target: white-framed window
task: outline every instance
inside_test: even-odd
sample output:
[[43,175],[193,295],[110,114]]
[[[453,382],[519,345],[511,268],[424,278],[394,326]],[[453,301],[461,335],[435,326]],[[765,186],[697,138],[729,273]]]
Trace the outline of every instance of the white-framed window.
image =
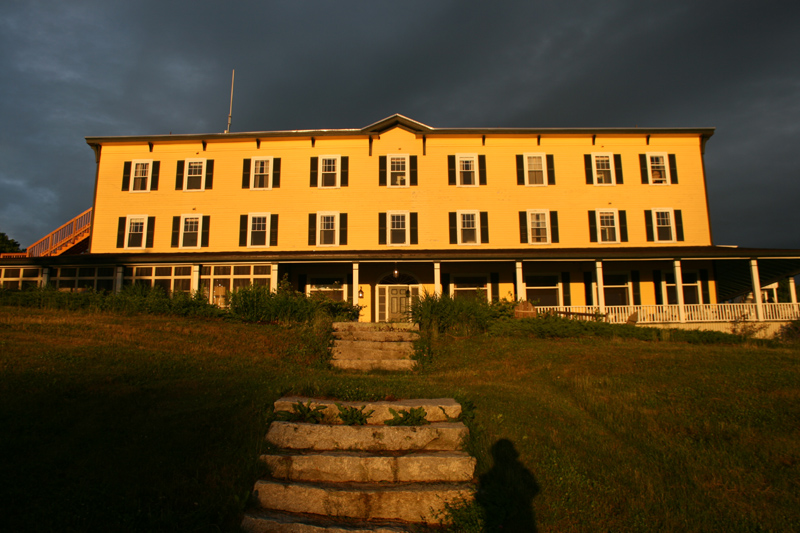
[[153,162],[152,160],[135,160],[131,162],[131,185],[130,190],[133,192],[145,192],[150,190],[150,184]]
[[[685,305],[708,303],[702,301],[702,291],[700,279],[697,272],[683,271],[682,276],[683,296]],[[662,296],[664,297],[664,301],[669,305],[677,305],[678,301],[677,296],[677,287],[674,272],[665,272],[664,275]]]
[[560,278],[560,274],[537,274],[525,276],[526,299],[538,306],[561,306],[563,299]]
[[648,153],[646,156],[647,167],[649,182],[652,185],[669,185],[671,181],[669,164],[668,163],[668,154],[664,153]]
[[184,166],[184,181],[183,179],[184,190],[188,191],[195,190],[204,190],[204,183],[206,172],[206,159],[186,159]]
[[469,275],[467,276],[454,276],[453,281],[450,286],[450,296],[454,299],[485,299],[491,302],[491,293],[486,275]]
[[548,210],[527,210],[528,228],[529,235],[528,242],[531,244],[550,244],[550,234],[549,221],[550,215]]
[[387,244],[392,245],[408,245],[410,242],[409,236],[410,224],[410,215],[408,211],[390,211],[386,213],[387,219]]
[[593,153],[591,155],[593,175],[594,175],[594,185],[615,185],[616,181],[616,172],[614,159],[614,155],[611,153]]
[[387,155],[387,164],[389,176],[387,186],[392,187],[408,187],[410,180],[409,171],[410,173],[409,156],[407,155]]
[[612,273],[603,272],[603,288],[605,304],[608,306],[623,306],[630,305],[632,300],[632,287],[627,273]]
[[273,157],[259,157],[251,159],[251,189],[272,189]]
[[480,216],[479,211],[457,211],[457,225],[458,244],[481,244],[480,225]]
[[605,243],[613,243],[620,242],[619,220],[617,210],[596,210],[598,237],[598,241]]
[[144,215],[127,216],[127,223],[125,248],[145,248],[146,240],[148,216]]
[[675,242],[674,213],[672,209],[653,209],[652,211],[654,240],[658,242]]
[[306,285],[306,296],[312,297],[314,296],[327,298],[336,301],[345,301],[349,288],[342,278],[311,278],[310,283]]
[[477,187],[479,184],[479,167],[477,154],[456,154],[456,161],[457,186],[468,187]]
[[523,159],[525,180],[525,185],[530,186],[547,186],[548,180],[546,158],[546,154],[542,153],[528,153],[523,155]]
[[249,247],[265,247],[269,245],[271,213],[252,213],[248,215],[248,233],[247,242]]
[[336,188],[340,187],[341,164],[341,156],[330,155],[328,156],[319,156],[319,179],[318,186],[321,188]]
[[195,248],[200,247],[201,243],[202,219],[202,215],[193,215],[182,215],[180,226],[181,231],[180,238],[180,248]]
[[317,215],[317,244],[320,246],[337,246],[339,243],[339,212],[319,212]]

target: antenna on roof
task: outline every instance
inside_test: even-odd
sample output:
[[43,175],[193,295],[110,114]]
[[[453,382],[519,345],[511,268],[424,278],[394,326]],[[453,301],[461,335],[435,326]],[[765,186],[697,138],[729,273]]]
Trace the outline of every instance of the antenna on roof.
[[232,113],[232,105],[233,97],[234,83],[235,69],[232,70],[231,94],[230,102],[230,106],[227,124],[227,127],[224,133],[228,133],[230,132]]

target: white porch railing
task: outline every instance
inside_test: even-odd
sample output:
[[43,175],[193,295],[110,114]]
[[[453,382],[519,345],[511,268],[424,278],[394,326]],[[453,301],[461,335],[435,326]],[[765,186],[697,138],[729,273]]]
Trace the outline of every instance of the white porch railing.
[[[684,306],[684,322],[714,322],[757,321],[757,306],[753,303],[740,303],[738,304],[692,304]],[[605,321],[612,323],[625,323],[636,313],[636,322],[642,324],[669,323],[680,323],[679,305],[639,305],[637,306],[605,306]],[[764,303],[762,307],[764,321],[783,321],[800,319],[800,304],[784,303]],[[539,313],[553,313],[571,318],[589,320],[601,310],[596,306],[537,306],[535,310]]]

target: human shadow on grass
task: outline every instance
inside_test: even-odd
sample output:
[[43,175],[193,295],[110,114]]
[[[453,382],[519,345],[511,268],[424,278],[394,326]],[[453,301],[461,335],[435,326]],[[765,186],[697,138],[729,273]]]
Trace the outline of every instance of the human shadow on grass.
[[485,519],[485,530],[489,532],[519,532],[531,533],[537,531],[535,516],[532,506],[532,500],[541,491],[534,475],[518,460],[519,454],[510,440],[501,438],[492,446],[493,466],[487,473],[480,476],[476,498],[476,502],[483,508]]

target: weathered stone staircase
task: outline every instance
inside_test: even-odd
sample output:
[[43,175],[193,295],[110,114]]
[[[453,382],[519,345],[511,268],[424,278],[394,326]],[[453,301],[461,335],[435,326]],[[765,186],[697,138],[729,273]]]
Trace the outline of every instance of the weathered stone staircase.
[[412,357],[414,350],[413,342],[418,336],[418,326],[410,323],[376,323],[354,322],[338,322],[333,324],[334,333],[333,366],[341,369],[366,371],[377,370],[413,370],[415,363]]
[[[267,434],[267,441],[278,449],[261,457],[268,466],[271,475],[255,482],[254,493],[259,508],[246,514],[242,523],[242,530],[252,533],[364,533],[368,532],[391,533],[421,531],[428,524],[438,524],[446,503],[472,499],[474,492],[473,482],[475,459],[460,450],[469,430],[460,422],[452,422],[461,415],[461,406],[452,399],[408,400],[389,402],[339,402],[342,406],[362,408],[365,413],[374,410],[366,425],[343,426],[334,401],[294,397],[286,397],[275,402],[275,411],[293,411],[293,406],[300,402],[311,407],[325,406],[322,424],[272,421]],[[382,423],[392,418],[389,409],[410,411],[421,406],[430,425],[416,426],[387,426]]]

